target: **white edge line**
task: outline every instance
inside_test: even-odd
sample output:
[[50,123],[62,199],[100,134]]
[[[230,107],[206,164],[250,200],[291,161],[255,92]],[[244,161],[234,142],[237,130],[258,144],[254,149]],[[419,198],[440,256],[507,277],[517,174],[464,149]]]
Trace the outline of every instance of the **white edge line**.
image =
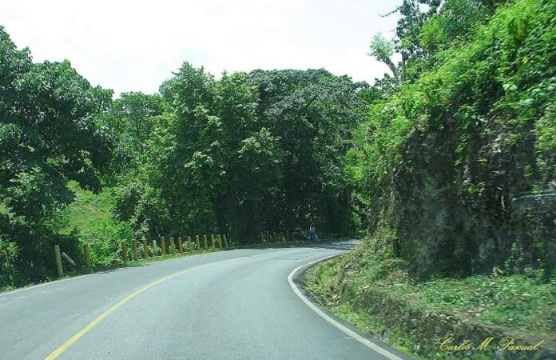
[[328,260],[339,255],[337,254],[316,260],[304,265],[298,267],[291,272],[288,277],[288,281],[292,289],[297,296],[310,308],[325,320],[332,325],[347,335],[374,351],[384,356],[390,360],[403,360],[403,359],[365,338],[356,333],[338,322],[326,314],[303,295],[297,286],[293,281],[293,277],[301,268],[308,267],[318,262]]
[[[6,296],[17,293],[45,286],[52,285],[63,282],[89,276],[101,274],[108,272],[124,270],[133,267],[137,264],[132,264],[127,266],[111,269],[93,272],[86,274],[75,276],[70,276],[65,278],[48,281],[43,283],[26,286],[12,290],[8,290],[0,293],[0,297]],[[160,262],[168,262],[196,256],[200,256],[211,255],[220,252],[207,252],[205,253],[191,254],[187,256],[182,256],[174,258],[160,259],[158,261],[150,262],[137,265],[147,265],[154,264]],[[233,251],[237,249],[231,249],[228,251]]]
[[38,284],[28,286],[13,290],[9,290],[5,292],[0,292],[0,297],[1,297],[33,289],[43,287],[49,285],[54,285],[63,282],[75,279],[84,278],[82,277],[87,277],[94,274],[84,274],[82,275],[69,277],[55,280]]
[[[124,270],[135,267],[135,263],[127,266],[106,270],[75,276],[70,276],[65,278],[48,281],[43,283],[26,286],[12,290],[8,290],[0,293],[0,297],[6,296],[25,291],[50,285],[55,285],[59,283],[72,280],[90,276],[95,275],[102,274],[108,272]],[[174,258],[161,259],[158,261],[150,262],[142,265],[147,265],[154,264],[160,262],[168,262],[178,260],[195,256],[201,256],[214,254],[219,252],[210,253],[206,253],[192,254],[187,256],[183,256]],[[234,248],[229,251],[235,250]]]

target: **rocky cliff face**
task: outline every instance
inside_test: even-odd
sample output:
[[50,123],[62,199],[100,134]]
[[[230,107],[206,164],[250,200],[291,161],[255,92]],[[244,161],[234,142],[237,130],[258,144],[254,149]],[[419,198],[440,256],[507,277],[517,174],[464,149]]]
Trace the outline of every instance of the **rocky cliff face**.
[[371,232],[383,225],[396,234],[392,247],[393,254],[414,262],[410,273],[418,278],[440,275],[460,277],[475,273],[490,273],[495,266],[508,272],[521,273],[528,268],[544,270],[547,278],[554,273],[554,242],[556,227],[552,193],[556,192],[556,48],[555,2],[542,0],[516,0],[499,7],[477,27],[466,43],[432,54],[430,67],[422,70],[414,81],[405,83],[371,108],[366,147],[369,159],[368,189]]
[[[484,123],[474,137],[468,136],[469,129],[462,130],[454,119],[448,118],[439,129],[437,124],[410,133],[405,142],[402,165],[393,173],[393,193],[396,209],[390,212],[395,219],[387,222],[396,231],[400,247],[400,256],[413,261],[409,274],[416,276],[444,275],[461,277],[476,273],[490,273],[494,267],[504,267],[511,272],[522,273],[527,268],[545,268],[547,277],[555,268],[554,236],[556,232],[556,193],[538,171],[529,173],[524,169],[532,169],[536,163],[534,140],[523,128],[519,133],[507,133],[502,120]],[[458,154],[462,138],[467,139],[466,155]],[[517,140],[510,142],[512,135]]]

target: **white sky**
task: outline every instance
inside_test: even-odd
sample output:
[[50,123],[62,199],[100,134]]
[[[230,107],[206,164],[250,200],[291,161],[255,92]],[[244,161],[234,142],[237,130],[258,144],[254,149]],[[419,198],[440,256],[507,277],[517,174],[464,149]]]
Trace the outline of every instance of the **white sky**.
[[372,81],[389,70],[367,55],[370,42],[375,32],[382,32],[387,39],[392,38],[396,24],[395,16],[384,18],[378,16],[392,10],[402,1],[374,0],[160,0],[155,1],[103,0],[0,0],[0,22],[19,48],[29,47],[34,61],[60,61],[67,58],[75,69],[94,85],[112,89],[118,94],[126,91],[158,92],[158,86],[186,61],[196,66],[202,66],[217,77],[225,70],[229,72],[255,70],[324,68],[337,75],[350,75],[354,81]]

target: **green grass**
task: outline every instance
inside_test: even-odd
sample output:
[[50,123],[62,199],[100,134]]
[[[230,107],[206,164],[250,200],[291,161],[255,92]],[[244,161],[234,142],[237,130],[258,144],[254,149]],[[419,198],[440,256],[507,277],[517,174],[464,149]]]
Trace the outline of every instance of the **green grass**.
[[[539,283],[536,279],[520,275],[513,275],[494,278],[485,276],[474,276],[462,280],[446,279],[439,279],[409,287],[418,294],[413,301],[419,306],[425,309],[447,311],[457,309],[460,316],[471,318],[488,325],[494,325],[524,332],[536,332],[542,337],[556,340],[556,278],[550,283]],[[413,295],[407,294],[403,298],[409,298]]]
[[89,244],[91,251],[91,260],[93,268],[98,269],[108,269],[113,267],[112,263],[121,257],[121,243],[122,239],[131,239],[133,236],[133,230],[130,223],[125,222],[121,222],[115,219],[112,213],[113,201],[113,190],[110,186],[105,186],[102,192],[97,194],[80,189],[77,184],[73,182],[69,184],[70,188],[75,194],[75,201],[65,209],[65,218],[66,224],[62,231],[64,234],[75,233],[82,244]]
[[[342,302],[337,305],[328,308],[329,311],[336,316],[354,325],[367,333],[375,334],[380,337],[386,329],[386,325],[381,323],[377,317],[368,315],[368,313],[361,309],[355,309],[346,303]],[[412,353],[412,342],[400,333],[395,335],[398,340],[394,345],[394,347],[403,352],[408,353]]]
[[115,225],[111,212],[112,206],[111,200],[112,196],[112,189],[109,187],[104,187],[103,191],[96,195],[89,191],[82,190],[76,182],[70,182],[69,186],[71,190],[75,192],[75,201],[67,207],[68,226],[64,229],[65,234],[76,228],[84,238],[88,233],[100,223],[105,223],[108,225]]
[[322,263],[310,269],[306,274],[306,281],[309,290],[317,300],[330,311],[340,317],[355,324],[363,330],[381,337],[384,333],[388,333],[387,341],[401,350],[410,350],[413,345],[407,334],[398,336],[391,326],[367,309],[359,301],[363,292],[370,287],[384,294],[384,298],[391,298],[399,300],[411,308],[421,312],[449,313],[477,324],[494,327],[512,335],[526,339],[544,339],[549,343],[556,343],[556,279],[546,282],[541,281],[542,275],[531,272],[527,275],[495,276],[474,276],[462,279],[439,278],[424,282],[417,282],[407,276],[408,263],[398,259],[378,259],[368,241],[353,252],[336,259]]

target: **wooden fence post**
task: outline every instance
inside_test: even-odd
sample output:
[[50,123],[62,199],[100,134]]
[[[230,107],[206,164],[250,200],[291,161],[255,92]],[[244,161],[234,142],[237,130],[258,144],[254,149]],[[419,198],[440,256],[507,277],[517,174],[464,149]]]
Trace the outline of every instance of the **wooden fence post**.
[[134,261],[138,261],[138,253],[137,240],[133,239],[135,240],[132,240],[132,245],[133,259]]
[[142,239],[144,255],[144,258],[147,259],[149,258],[148,249],[147,241],[145,237],[143,235]]
[[73,267],[77,267],[75,266],[77,265],[75,261],[64,252],[61,253],[62,258],[72,265]]
[[157,256],[158,251],[157,246],[156,240],[153,240],[152,242],[153,256]]
[[166,254],[166,246],[165,237],[161,237],[160,242],[161,240],[161,244],[162,256],[165,256]]
[[123,262],[126,263],[127,261],[127,243],[125,239],[121,241],[122,251]]
[[61,255],[59,246],[55,244],[54,248],[55,252],[55,256],[57,267],[58,276],[62,276],[63,275],[63,271]]
[[170,237],[170,253],[173,255],[175,255],[175,246],[174,237]]
[[226,234],[223,235],[224,247],[227,248],[228,248],[229,244],[228,246],[227,238]]
[[203,235],[203,240],[204,250],[208,250],[207,235]]
[[197,235],[195,236],[197,251],[200,251],[201,249],[199,235]]
[[184,252],[183,243],[182,237],[180,237],[182,236],[178,237],[178,251],[179,253],[183,253]]
[[84,245],[84,251],[86,266],[86,268],[89,272],[91,269],[91,262],[90,251],[90,247],[88,243],[87,243],[85,244]]
[[187,242],[188,250],[192,252],[193,250],[193,248],[191,240],[191,236],[188,236],[187,238]]

